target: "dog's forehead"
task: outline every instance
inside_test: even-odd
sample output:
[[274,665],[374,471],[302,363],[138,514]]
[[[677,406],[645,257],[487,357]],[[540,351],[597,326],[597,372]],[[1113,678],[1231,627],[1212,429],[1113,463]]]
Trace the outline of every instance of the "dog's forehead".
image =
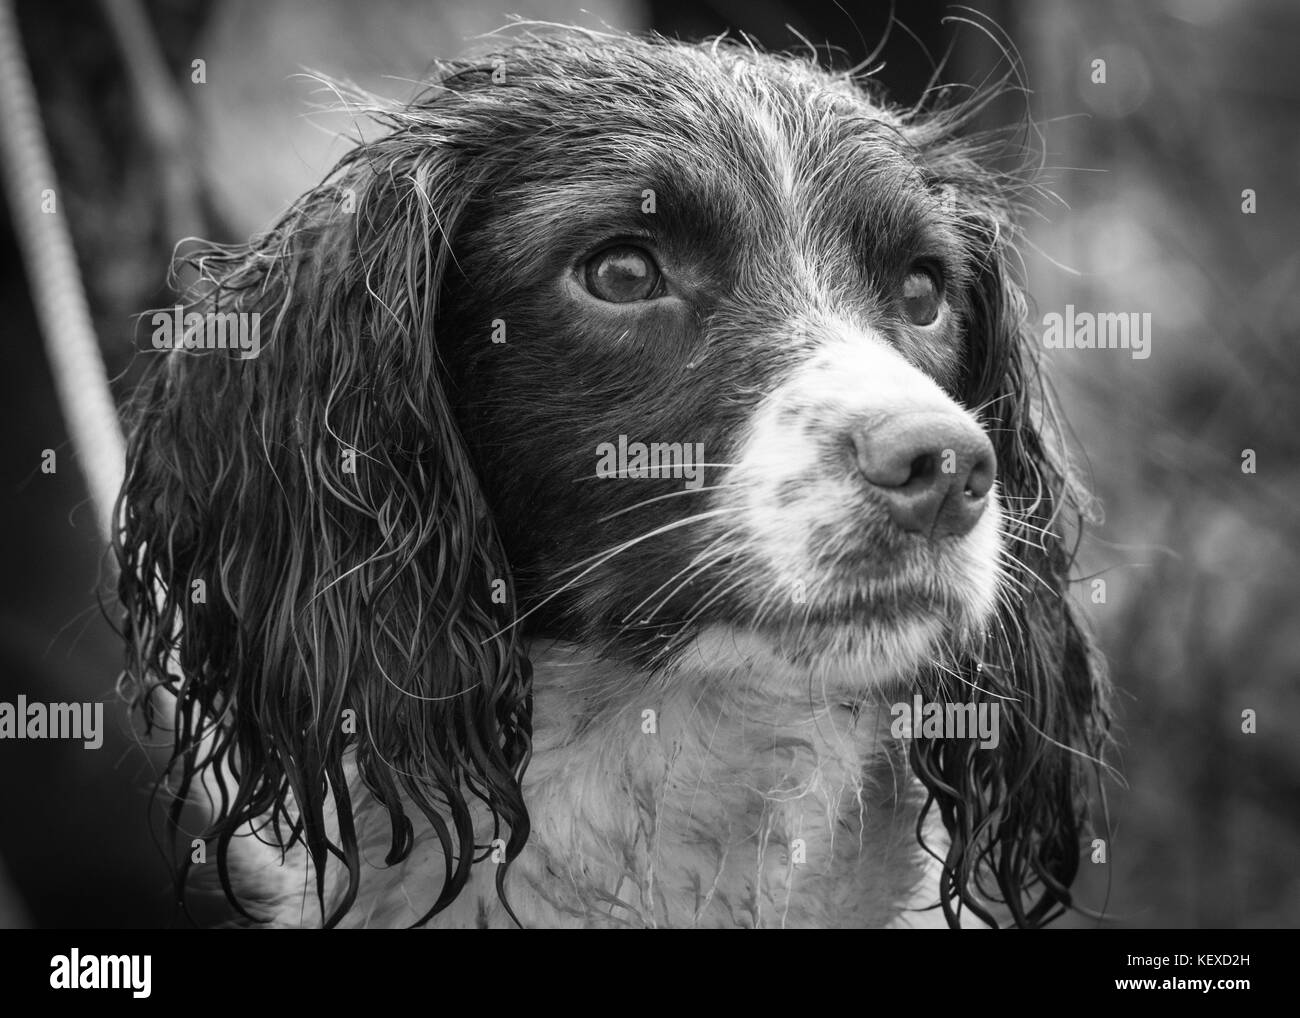
[[629,128],[648,142],[659,141],[686,155],[701,147],[731,146],[751,156],[763,148],[784,158],[794,150],[803,161],[813,160],[849,139],[859,145],[878,148],[882,155],[902,156],[903,138],[898,117],[846,77],[833,75],[803,60],[756,53],[732,46],[721,48],[664,44],[642,45],[634,62],[615,51],[594,67],[571,70],[565,81],[566,92],[575,97],[572,114],[590,132],[616,131],[624,141]]
[[765,250],[777,255],[791,237],[838,241],[854,232],[898,236],[907,223],[920,222],[934,206],[897,115],[850,81],[799,59],[753,53],[747,49],[638,42],[601,49],[565,51],[560,59],[506,62],[504,88],[485,85],[477,100],[492,103],[499,140],[480,157],[495,166],[487,239],[500,238],[495,255],[504,265],[538,265],[557,237],[615,227],[620,210],[630,231],[647,225],[647,210],[665,230],[698,237],[725,237],[755,261]]
[[694,44],[627,38],[580,40],[566,38],[536,39],[448,75],[440,87],[461,95],[490,122],[491,145],[545,152],[547,166],[560,167],[566,155],[612,166],[621,155],[631,162],[660,148],[691,159],[703,149],[741,151],[746,159],[793,149],[805,164],[833,151],[847,138],[905,162],[904,124],[897,113],[877,101],[851,76],[831,73],[800,57],[761,53],[732,43]]

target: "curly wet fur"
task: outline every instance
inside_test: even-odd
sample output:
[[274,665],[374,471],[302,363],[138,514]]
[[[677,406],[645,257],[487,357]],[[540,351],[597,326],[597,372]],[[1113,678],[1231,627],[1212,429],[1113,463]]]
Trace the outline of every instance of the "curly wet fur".
[[[928,794],[911,821],[924,844],[936,812],[943,825],[939,903],[953,926],[965,909],[996,925],[998,902],[1017,926],[1042,926],[1069,904],[1086,818],[1083,784],[1106,736],[1103,680],[1065,592],[1084,501],[1067,465],[1036,364],[1022,295],[1011,276],[1013,215],[1026,183],[987,166],[992,139],[961,138],[987,97],[932,111],[887,109],[847,76],[831,77],[805,61],[735,46],[560,33],[526,39],[482,61],[446,66],[437,83],[406,106],[369,109],[389,133],[356,148],[268,233],[239,248],[213,247],[191,258],[200,278],[191,306],[204,311],[260,311],[264,330],[260,357],[246,361],[217,352],[157,355],[136,398],[117,542],[128,654],[124,685],[148,723],[173,727],[172,821],[200,781],[215,794],[208,831],[225,891],[237,903],[228,862],[234,837],[250,828],[283,852],[306,846],[325,925],[342,922],[360,893],[360,835],[353,825],[352,772],[388,823],[387,863],[411,858],[418,828],[433,831],[442,878],[417,924],[451,906],[488,850],[474,828],[483,810],[515,861],[530,836],[530,808],[521,789],[532,746],[532,673],[523,632],[565,638],[662,675],[705,624],[746,618],[752,603],[711,618],[681,610],[667,629],[618,623],[662,576],[643,574],[640,545],[559,594],[545,580],[592,549],[541,545],[525,532],[574,510],[543,478],[530,489],[514,478],[512,444],[576,411],[533,391],[494,389],[484,350],[465,347],[477,295],[508,302],[546,239],[566,229],[565,174],[601,182],[613,202],[635,192],[622,169],[628,147],[681,145],[646,126],[671,103],[701,155],[699,179],[680,184],[707,193],[711,175],[744,172],[723,154],[746,146],[723,117],[707,121],[688,97],[713,91],[735,102],[820,94],[826,131],[853,122],[912,158],[927,188],[957,203],[951,220],[972,266],[962,284],[964,350],[958,377],[943,381],[963,407],[976,407],[995,446],[1011,548],[993,624],[910,678],[927,697],[1012,703],[999,747],[982,751],[973,740],[914,740],[909,763]],[[496,265],[475,257],[487,221],[494,235],[522,238]],[[540,166],[554,200],[539,204],[519,168]],[[601,132],[586,132],[574,110],[583,101],[602,110]],[[326,908],[329,858],[347,875]],[[674,532],[682,564],[704,546]],[[882,199],[883,233],[905,231]],[[759,236],[774,210],[750,209]],[[355,737],[339,723],[347,709],[356,712]],[[206,602],[195,603],[193,581],[206,583]],[[495,868],[500,892],[510,869]]]

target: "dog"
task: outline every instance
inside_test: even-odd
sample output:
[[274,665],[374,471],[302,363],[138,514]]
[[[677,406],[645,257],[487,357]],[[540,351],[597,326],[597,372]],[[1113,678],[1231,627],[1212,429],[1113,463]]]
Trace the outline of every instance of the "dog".
[[[485,59],[448,64],[411,104],[371,107],[387,133],[357,146],[264,236],[195,253],[184,340],[158,346],[134,403],[116,543],[127,657],[122,690],[173,743],[165,788],[176,833],[186,801],[209,802],[203,845],[179,838],[178,888],[218,883],[244,923],[338,927],[702,927],[1043,926],[1067,910],[1088,827],[1087,794],[1108,729],[1105,676],[1067,591],[1074,547],[1089,505],[1064,452],[1012,267],[1022,178],[990,168],[987,142],[962,140],[984,98],[932,109],[893,108],[857,76],[721,39],[705,43],[562,30],[526,32]],[[253,317],[258,344],[204,344],[203,321]]]

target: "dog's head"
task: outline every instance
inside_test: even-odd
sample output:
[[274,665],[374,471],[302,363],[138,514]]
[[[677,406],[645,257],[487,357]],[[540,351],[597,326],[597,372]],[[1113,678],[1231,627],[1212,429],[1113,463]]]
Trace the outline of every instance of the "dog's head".
[[242,823],[269,823],[279,841],[301,837],[321,874],[334,853],[357,879],[358,851],[342,764],[346,753],[393,820],[392,861],[411,850],[402,797],[416,804],[442,841],[448,872],[430,915],[462,889],[475,853],[468,796],[481,798],[506,829],[512,859],[529,832],[519,781],[529,756],[531,693],[524,634],[581,642],[669,678],[685,655],[722,655],[736,638],[765,649],[773,682],[813,673],[839,697],[916,684],[937,698],[999,700],[1008,716],[998,749],[966,741],[916,740],[911,758],[950,834],[942,887],[944,912],[1004,900],[1017,924],[1039,925],[1067,901],[1079,854],[1078,754],[1094,754],[1104,720],[1088,649],[1064,597],[1078,503],[1051,430],[1018,291],[1007,270],[1014,188],[960,141],[963,110],[924,114],[886,108],[850,79],[743,47],[567,35],[529,40],[484,62],[454,66],[411,105],[382,113],[392,132],[353,151],[264,238],[199,256],[198,312],[260,314],[257,358],[201,350],[160,354],[139,397],[119,541],[132,677],[141,700],[158,684],[178,694],[175,762],[183,790],[204,766],[230,764],[212,833],[222,851]]

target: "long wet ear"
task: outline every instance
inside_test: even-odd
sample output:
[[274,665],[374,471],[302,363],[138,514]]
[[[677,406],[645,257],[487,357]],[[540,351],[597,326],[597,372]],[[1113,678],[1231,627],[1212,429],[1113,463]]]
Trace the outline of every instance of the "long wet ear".
[[926,811],[937,808],[950,840],[942,858],[941,903],[950,925],[958,925],[962,907],[995,926],[994,907],[1001,902],[1015,926],[1036,927],[1048,923],[1069,906],[1087,824],[1087,784],[1099,774],[1108,728],[1105,673],[1068,595],[1074,551],[1090,508],[1087,496],[1070,470],[1057,414],[1041,377],[1024,295],[1012,277],[1011,195],[1024,185],[1017,176],[1004,177],[987,170],[940,124],[926,149],[928,170],[952,204],[951,213],[977,268],[965,317],[965,371],[959,399],[979,416],[995,446],[1003,514],[1003,581],[998,610],[981,644],[962,651],[949,673],[929,676],[930,693],[940,699],[997,704],[1000,720],[998,746],[984,749],[975,740],[916,740],[911,747],[912,765],[929,792]]
[[[530,826],[519,786],[530,748],[530,668],[511,624],[514,597],[505,557],[449,407],[436,329],[443,280],[480,171],[468,172],[473,147],[454,144],[471,126],[454,89],[388,116],[393,134],[356,149],[268,233],[242,248],[212,248],[191,258],[200,278],[190,309],[259,337],[241,350],[177,350],[155,353],[137,400],[116,544],[128,650],[125,686],[150,725],[175,726],[169,780],[177,806],[201,783],[216,792],[206,839],[215,844],[222,885],[234,902],[228,868],[232,839],[250,825],[279,848],[304,843],[313,863],[323,921],[332,926],[347,912],[358,890],[360,859],[348,784],[351,766],[391,819],[390,864],[411,853],[414,808],[437,834],[446,866],[441,887],[430,888],[424,921],[452,901],[468,879],[476,848],[470,800],[480,799],[507,834],[507,858],[521,851]],[[346,874],[345,889],[326,915],[326,868],[332,855]]]

